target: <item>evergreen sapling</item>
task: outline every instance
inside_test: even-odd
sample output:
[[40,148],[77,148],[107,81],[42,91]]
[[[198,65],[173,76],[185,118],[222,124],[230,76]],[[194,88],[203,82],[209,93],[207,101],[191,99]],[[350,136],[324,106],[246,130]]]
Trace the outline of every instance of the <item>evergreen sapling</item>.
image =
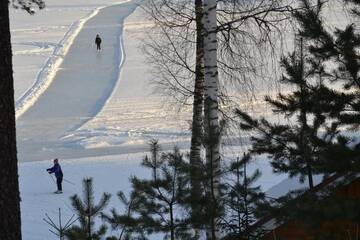
[[232,162],[229,168],[228,178],[224,198],[225,215],[222,219],[221,224],[222,228],[226,234],[225,235],[224,240],[239,239],[247,240],[252,239],[256,239],[259,235],[258,231],[253,231],[250,227],[256,220],[255,213],[257,204],[263,201],[265,197],[264,193],[261,191],[260,186],[254,186],[254,185],[261,175],[260,171],[257,169],[249,176],[247,172],[247,166],[251,159],[250,154],[244,154],[242,159],[237,158],[236,162]]
[[134,213],[137,217],[134,219],[139,227],[148,234],[161,233],[165,234],[165,239],[188,239],[188,232],[186,226],[188,217],[183,215],[185,209],[182,204],[184,193],[188,183],[187,173],[183,169],[185,165],[182,155],[176,147],[171,153],[160,154],[160,147],[157,141],[153,140],[150,145],[151,151],[151,157],[146,156],[143,161],[142,165],[152,171],[152,175],[150,179],[140,179],[135,176],[131,178],[132,190],[131,194],[136,200],[136,204],[133,209]]
[[126,197],[124,193],[121,191],[117,194],[121,203],[124,207],[124,212],[121,214],[118,213],[115,208],[111,209],[111,215],[102,213],[102,219],[109,223],[112,229],[119,231],[118,237],[113,236],[113,237],[108,239],[125,240],[143,240],[147,239],[142,228],[138,223],[139,219],[134,216],[134,211],[138,203],[138,199],[135,198],[135,194],[131,194],[129,198]]
[[71,203],[75,211],[79,221],[80,225],[76,225],[70,228],[66,233],[66,237],[70,240],[100,240],[106,234],[107,228],[105,225],[101,225],[97,230],[95,224],[95,219],[100,215],[102,210],[108,205],[111,195],[104,192],[98,204],[95,204],[93,186],[92,178],[84,178],[83,181],[83,200],[76,194],[71,197]]

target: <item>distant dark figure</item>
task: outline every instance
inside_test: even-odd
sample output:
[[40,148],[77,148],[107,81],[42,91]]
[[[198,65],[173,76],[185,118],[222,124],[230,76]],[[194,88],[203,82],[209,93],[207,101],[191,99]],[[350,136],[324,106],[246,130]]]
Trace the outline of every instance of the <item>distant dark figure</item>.
[[53,192],[58,194],[62,193],[62,187],[63,173],[60,164],[58,163],[58,159],[55,159],[53,160],[54,166],[51,168],[46,169],[49,174],[55,173],[55,176],[57,180],[57,191]]
[[97,50],[100,51],[101,49],[101,44],[102,40],[99,35],[100,34],[97,34],[95,39],[95,43],[97,47]]

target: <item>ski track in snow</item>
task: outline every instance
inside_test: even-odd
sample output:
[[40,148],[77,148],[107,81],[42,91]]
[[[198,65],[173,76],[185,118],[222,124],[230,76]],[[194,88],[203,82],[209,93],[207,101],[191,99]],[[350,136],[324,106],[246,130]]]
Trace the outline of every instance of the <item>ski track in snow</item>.
[[[63,39],[38,75],[37,82],[21,97],[17,106],[18,140],[19,158],[26,161],[44,159],[60,154],[64,154],[71,158],[70,152],[73,148],[67,144],[62,143],[61,138],[74,131],[95,117],[106,104],[113,93],[125,61],[125,54],[123,35],[123,20],[135,10],[138,4],[136,0],[129,1],[98,8],[85,18],[73,23]],[[105,41],[102,52],[94,52],[93,43],[89,41],[95,31],[100,32]],[[41,44],[37,42],[25,42],[25,45],[37,46],[42,49],[50,44]],[[19,45],[24,44],[19,41]]]
[[[116,83],[119,78],[115,78],[117,79],[110,85],[108,90],[102,97],[95,106],[90,114],[92,116],[88,118],[81,121],[76,125],[71,128],[62,136],[59,138],[62,138],[67,135],[68,132],[72,132],[77,130],[80,128],[95,117],[96,117],[97,113],[99,113],[108,102],[111,97],[111,96],[115,89]],[[119,56],[120,62],[119,60],[118,69],[118,76],[120,76],[122,68],[123,65],[125,61],[126,55],[124,47],[123,35],[122,33],[119,37],[120,47],[120,52],[121,56]]]
[[[109,6],[105,6],[99,7],[92,11],[88,15],[73,23],[71,25],[60,42],[56,44],[53,52],[37,75],[36,79],[34,83],[22,96],[17,99],[15,104],[16,118],[17,119],[32,106],[38,99],[47,89],[51,84],[69,49],[86,22],[98,14],[101,9],[112,6],[125,3],[132,1],[133,0],[127,0],[115,3]],[[30,44],[35,45],[41,48],[44,48],[44,43],[17,43],[19,44],[28,45]],[[118,66],[121,67],[124,60],[121,60],[121,64]],[[94,111],[100,111],[98,109]]]
[[55,48],[59,45],[51,42],[19,42],[17,43],[13,43],[13,47],[15,45],[26,47],[32,47],[31,49],[21,50],[13,50],[13,55],[21,55],[38,54],[40,55],[45,53],[45,54],[50,52],[54,50],[52,49]]
[[80,31],[83,26],[86,22],[97,14],[102,7],[96,9],[87,16],[73,23],[65,34],[64,37],[55,48],[52,55],[46,62],[43,67],[39,72],[36,78],[34,85],[29,88],[16,102],[16,118],[20,117],[24,112],[32,106],[41,95],[50,85],[55,76],[57,71],[69,49],[72,43]]

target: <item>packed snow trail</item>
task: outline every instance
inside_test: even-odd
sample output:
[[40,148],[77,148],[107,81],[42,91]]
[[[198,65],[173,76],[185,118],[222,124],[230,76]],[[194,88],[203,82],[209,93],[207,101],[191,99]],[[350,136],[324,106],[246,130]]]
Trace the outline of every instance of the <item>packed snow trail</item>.
[[[77,128],[97,114],[101,109],[112,92],[118,78],[121,65],[124,60],[124,55],[122,47],[122,35],[124,19],[136,9],[137,4],[133,1],[100,9],[98,14],[86,22],[71,46],[50,86],[39,98],[34,105],[17,120],[17,130],[18,154],[20,161],[32,161],[56,156],[64,150],[62,144],[59,140],[69,130]],[[100,34],[103,40],[101,52],[97,52],[94,41],[96,34]]]

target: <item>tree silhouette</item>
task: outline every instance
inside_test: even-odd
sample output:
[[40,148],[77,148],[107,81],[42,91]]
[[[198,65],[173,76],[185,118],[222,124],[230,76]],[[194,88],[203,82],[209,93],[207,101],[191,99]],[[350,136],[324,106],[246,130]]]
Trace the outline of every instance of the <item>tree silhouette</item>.
[[109,202],[111,195],[107,193],[103,193],[102,197],[98,204],[95,204],[94,199],[94,194],[93,187],[92,178],[84,178],[83,181],[83,199],[81,200],[77,194],[71,197],[71,203],[78,217],[80,225],[71,227],[66,233],[66,237],[70,240],[100,240],[106,233],[107,228],[105,225],[101,225],[98,230],[96,230],[95,223],[95,218],[100,215],[102,210],[106,207]]

